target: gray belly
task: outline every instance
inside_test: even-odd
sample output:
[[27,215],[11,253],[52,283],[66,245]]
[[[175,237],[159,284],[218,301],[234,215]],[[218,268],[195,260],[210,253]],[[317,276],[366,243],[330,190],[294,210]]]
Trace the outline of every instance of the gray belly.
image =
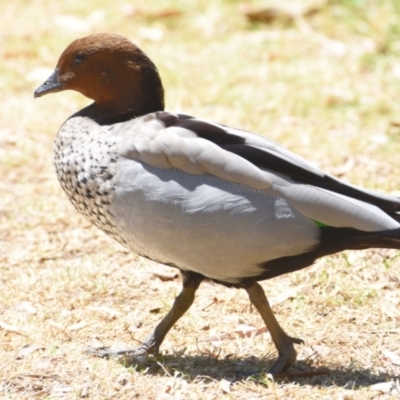
[[304,253],[318,244],[319,231],[313,222],[289,206],[283,198],[270,196],[266,193],[208,175],[194,176],[177,170],[155,168],[130,160],[120,160],[110,210],[114,223],[130,249],[139,254],[164,263],[171,263],[184,270],[196,271],[207,277],[233,283],[240,281],[240,278],[260,275],[262,271],[258,266],[263,261]]

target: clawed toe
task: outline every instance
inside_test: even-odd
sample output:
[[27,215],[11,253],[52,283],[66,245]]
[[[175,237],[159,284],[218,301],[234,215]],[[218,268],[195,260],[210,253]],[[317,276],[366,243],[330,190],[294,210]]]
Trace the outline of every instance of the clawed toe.
[[304,340],[300,339],[301,338],[289,337],[294,344],[299,344],[303,345],[305,344]]
[[111,359],[115,359],[127,366],[139,364],[145,361],[149,354],[149,350],[145,347],[139,347],[137,348],[131,349],[111,350],[107,348],[102,348],[94,350],[88,350],[87,353],[98,357]]
[[295,349],[293,344],[304,344],[304,341],[301,339],[287,336],[284,345],[278,350],[279,356],[278,358],[268,371],[269,374],[275,375],[279,374],[287,370],[296,361],[297,353]]

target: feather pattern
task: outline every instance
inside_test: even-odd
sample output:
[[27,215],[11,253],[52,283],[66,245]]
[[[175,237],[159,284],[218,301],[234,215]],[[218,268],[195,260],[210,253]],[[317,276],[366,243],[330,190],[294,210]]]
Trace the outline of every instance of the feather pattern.
[[[399,223],[384,210],[397,210],[400,206],[400,202],[398,198],[364,190],[336,180],[292,153],[266,138],[260,137],[245,131],[225,130],[225,126],[192,119],[185,115],[179,125],[179,115],[163,112],[145,116],[145,121],[140,118],[122,124],[120,133],[127,137],[123,142],[126,147],[125,157],[141,161],[154,167],[163,168],[175,168],[193,175],[208,174],[262,191],[271,196],[283,198],[296,209],[307,217],[335,227],[349,227],[367,231],[395,229],[399,227]],[[256,157],[264,160],[264,164],[251,162]],[[146,131],[140,134],[140,128]]]

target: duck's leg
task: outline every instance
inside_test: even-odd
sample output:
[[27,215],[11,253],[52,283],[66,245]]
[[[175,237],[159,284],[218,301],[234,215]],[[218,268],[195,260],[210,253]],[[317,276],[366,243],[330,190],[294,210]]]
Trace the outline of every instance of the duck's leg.
[[183,287],[179,295],[177,296],[171,309],[168,313],[156,327],[152,333],[147,337],[139,347],[132,349],[114,350],[99,350],[91,353],[97,356],[111,358],[116,358],[128,366],[136,364],[142,361],[150,354],[157,354],[160,346],[166,335],[176,322],[180,319],[193,303],[195,297],[195,293],[204,277],[199,274],[191,272],[181,271],[181,275]]
[[269,331],[272,339],[278,351],[279,357],[269,370],[269,373],[274,374],[278,374],[290,367],[295,362],[297,354],[294,348],[294,344],[304,344],[304,341],[300,339],[288,336],[281,327],[275,317],[270,306],[264,291],[260,285],[256,281],[252,280],[243,284],[243,288],[247,291],[251,302],[259,312]]

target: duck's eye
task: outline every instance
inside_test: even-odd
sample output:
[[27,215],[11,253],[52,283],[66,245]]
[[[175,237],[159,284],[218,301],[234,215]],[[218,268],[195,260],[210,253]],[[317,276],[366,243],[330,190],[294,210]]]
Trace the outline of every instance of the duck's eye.
[[74,63],[77,65],[81,65],[85,61],[85,57],[84,54],[80,53],[76,54],[76,55],[74,59]]

